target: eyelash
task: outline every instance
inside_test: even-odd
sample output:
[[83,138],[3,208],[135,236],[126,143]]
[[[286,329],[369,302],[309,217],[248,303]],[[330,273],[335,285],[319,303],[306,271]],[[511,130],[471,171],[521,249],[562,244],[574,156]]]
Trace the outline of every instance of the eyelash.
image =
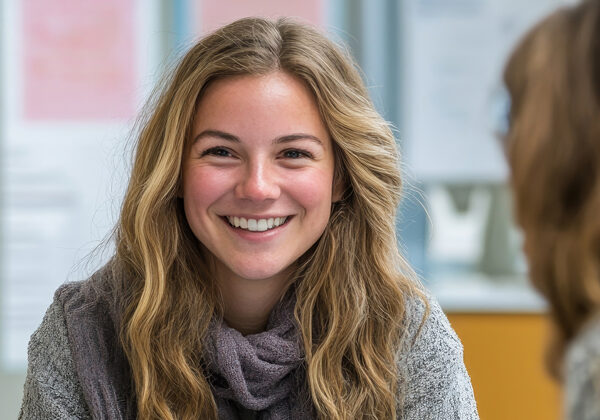
[[[305,150],[295,149],[287,149],[282,152],[283,156],[292,159],[307,158],[312,159],[313,155],[309,152]],[[290,153],[295,153],[299,155],[296,157],[285,156],[289,154]]]
[[[302,158],[307,158],[312,159],[313,155],[309,152],[305,150],[295,149],[287,149],[281,152],[284,158],[288,158],[294,160]],[[218,146],[207,149],[201,153],[201,157],[209,155],[219,157],[232,157],[233,153],[226,148]],[[294,157],[288,155],[292,153],[298,154]]]
[[[202,152],[201,157],[203,157],[207,155],[210,155],[220,157],[230,157],[234,155],[226,148],[222,147],[212,147]],[[219,152],[224,152],[228,154],[226,155],[222,154]]]

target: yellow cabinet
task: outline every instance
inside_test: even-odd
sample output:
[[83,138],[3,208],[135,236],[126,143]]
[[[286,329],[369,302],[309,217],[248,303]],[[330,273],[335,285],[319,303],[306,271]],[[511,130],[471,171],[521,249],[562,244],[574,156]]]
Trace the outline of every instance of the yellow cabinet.
[[471,377],[481,420],[562,420],[561,392],[560,387],[546,372],[544,364],[544,356],[549,333],[548,322],[543,314],[469,313],[447,313],[448,318],[463,343],[465,351],[465,363]]

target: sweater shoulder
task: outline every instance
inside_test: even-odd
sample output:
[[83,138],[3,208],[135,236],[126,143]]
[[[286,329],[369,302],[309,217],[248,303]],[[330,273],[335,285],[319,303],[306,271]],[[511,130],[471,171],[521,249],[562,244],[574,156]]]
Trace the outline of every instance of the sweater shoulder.
[[436,351],[436,348],[442,347],[447,351],[458,353],[462,356],[463,348],[462,343],[451,326],[447,318],[435,297],[426,292],[423,299],[417,296],[412,296],[405,301],[405,329],[404,333],[406,345],[403,350],[408,354],[413,354],[417,351]]
[[31,337],[28,347],[28,367],[21,410],[19,419],[59,418],[64,419],[86,419],[90,417],[81,386],[77,376],[70,347],[66,323],[62,305],[55,299],[48,309],[41,324]]
[[425,300],[417,297],[412,297],[406,301],[404,343],[398,357],[401,395],[399,399],[403,419],[478,419],[478,415],[471,382],[463,361],[463,346],[436,299],[429,294],[425,294]]
[[[78,406],[85,407],[85,413],[102,413],[110,418],[134,418],[135,401],[131,387],[129,365],[119,339],[118,297],[114,291],[114,269],[106,265],[87,280],[67,283],[58,288],[46,317],[31,339],[30,345],[28,374],[22,413],[22,418],[88,418],[84,415],[69,417],[60,411],[48,411],[50,406],[57,410],[66,410],[69,406],[60,395],[64,394]],[[41,399],[45,411],[32,411],[31,407],[37,407]],[[39,389],[39,384],[52,383],[50,388]],[[30,411],[38,414],[28,415]],[[57,391],[59,396],[54,398]]]
[[114,272],[111,265],[106,265],[97,271],[85,280],[65,283],[56,290],[54,297],[54,301],[63,307],[64,313],[69,314],[74,311],[88,310],[99,304],[108,303],[114,298],[114,286],[113,282],[114,276]]

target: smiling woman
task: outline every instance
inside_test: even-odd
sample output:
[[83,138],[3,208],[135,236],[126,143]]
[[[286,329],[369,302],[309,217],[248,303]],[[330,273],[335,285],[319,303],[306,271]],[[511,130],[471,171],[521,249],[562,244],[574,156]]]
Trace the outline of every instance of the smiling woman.
[[394,224],[401,186],[398,157],[391,129],[374,109],[351,58],[312,28],[284,19],[275,22],[254,18],[237,21],[204,38],[190,50],[150,106],[140,132],[132,174],[115,234],[116,252],[110,263],[84,282],[66,284],[57,291],[54,302],[30,343],[28,375],[21,418],[308,419],[478,418],[471,387],[462,359],[462,347],[436,302],[423,290],[398,252]]
[[184,209],[191,230],[214,258],[214,275],[222,294],[225,307],[224,320],[231,326],[245,334],[258,332],[265,328],[271,310],[291,281],[290,268],[321,236],[329,220],[333,197],[334,156],[328,131],[321,119],[314,97],[300,80],[282,71],[275,71],[264,75],[237,76],[220,80],[210,85],[200,99],[193,124],[194,140],[185,157],[182,180]]

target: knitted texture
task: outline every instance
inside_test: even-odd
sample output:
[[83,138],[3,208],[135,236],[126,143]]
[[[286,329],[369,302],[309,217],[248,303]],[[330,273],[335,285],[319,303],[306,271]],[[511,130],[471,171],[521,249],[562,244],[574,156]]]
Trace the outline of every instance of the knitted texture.
[[[479,419],[469,376],[463,363],[463,347],[438,303],[429,296],[430,313],[425,323],[421,327],[421,319],[425,309],[422,300],[411,301],[407,308],[407,334],[403,349],[399,352],[398,361],[400,384],[399,406],[398,408],[399,418],[415,420],[443,419],[448,420]],[[420,325],[419,335],[414,339]]]
[[565,369],[565,398],[566,418],[572,420],[600,420],[600,314],[588,322],[569,346],[566,354]]
[[237,419],[240,411],[244,412],[253,411],[260,412],[259,418],[265,420],[308,419],[312,417],[311,406],[304,403],[307,399],[302,384],[303,355],[293,314],[295,299],[291,292],[271,313],[266,330],[261,333],[245,336],[221,321],[212,323],[208,337],[205,355],[208,369],[211,374],[211,383],[217,402],[220,419]]
[[21,410],[18,419],[74,419],[87,419],[91,418],[86,404],[83,398],[83,391],[76,375],[67,335],[67,330],[62,306],[54,302],[47,311],[40,327],[32,336],[28,348],[28,367]]
[[[130,390],[127,368],[120,370],[123,365],[122,352],[116,345],[114,327],[109,301],[101,296],[111,278],[106,271],[85,282],[73,283],[60,288],[42,323],[31,339],[29,347],[29,364],[20,419],[133,419],[135,399]],[[398,364],[400,372],[398,404],[399,418],[408,420],[451,419],[467,420],[478,419],[471,383],[463,362],[462,346],[436,301],[430,297],[430,314],[421,326],[425,306],[418,300],[407,300],[407,327],[404,346],[398,350]],[[289,367],[282,360],[274,365],[282,371],[271,376],[275,383],[286,376],[284,372],[289,368],[296,383],[305,383],[304,379],[295,375],[303,370],[293,371],[299,356],[291,354]],[[230,399],[213,385],[217,402],[222,398],[238,406],[237,418],[261,418],[254,413],[243,408],[242,401]],[[249,394],[261,400],[265,395],[254,382],[257,378],[245,376],[244,380],[248,386]],[[262,354],[257,344],[248,354],[251,358]],[[84,355],[94,351],[94,345],[99,345],[98,354],[88,359]],[[77,344],[77,336],[96,344]],[[227,332],[225,340],[240,340]],[[283,343],[292,336],[282,333]],[[274,405],[269,406],[274,410],[279,403],[272,401]],[[75,326],[75,322],[81,322],[80,328]],[[293,396],[289,401],[295,405]],[[256,360],[249,363],[254,367]],[[297,386],[294,393],[302,388]]]
[[136,404],[129,364],[119,341],[117,332],[119,323],[112,297],[111,282],[104,281],[112,274],[109,266],[95,274],[88,282],[80,284],[70,284],[62,286],[56,293],[56,299],[63,302],[66,324],[75,367],[89,409],[99,417],[111,419],[135,419],[137,415]]

